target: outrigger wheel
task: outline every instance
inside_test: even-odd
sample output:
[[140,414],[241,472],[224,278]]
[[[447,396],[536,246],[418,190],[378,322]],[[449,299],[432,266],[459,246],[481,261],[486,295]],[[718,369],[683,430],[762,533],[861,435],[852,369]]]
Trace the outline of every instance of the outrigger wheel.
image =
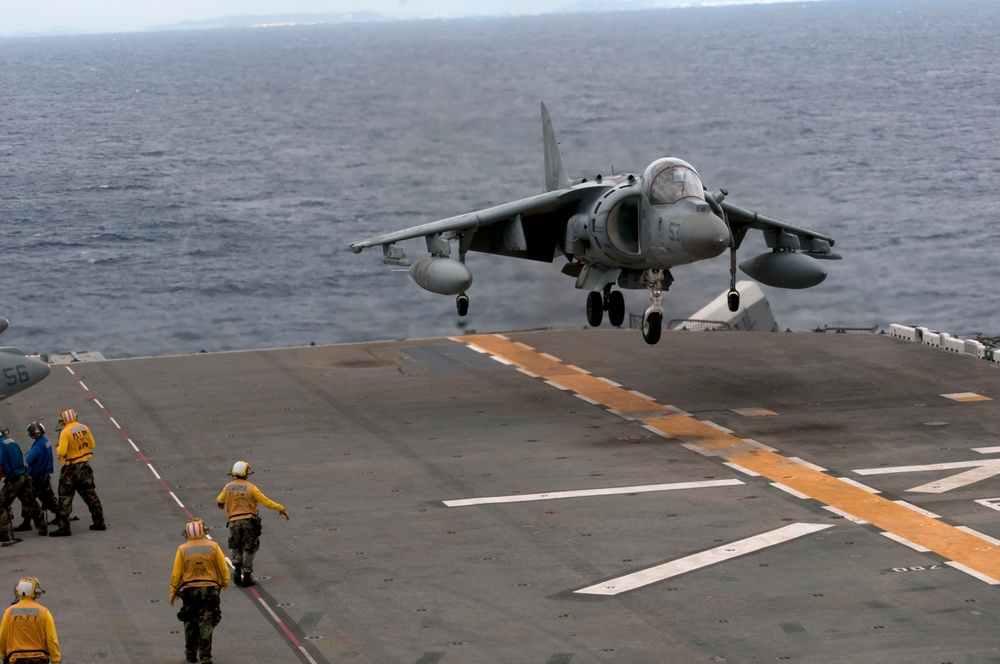
[[462,317],[466,316],[468,312],[469,306],[469,297],[464,293],[462,293],[457,296],[456,301],[456,307],[458,315]]
[[730,311],[735,313],[739,310],[740,304],[740,294],[734,287],[728,292],[727,297],[728,307]]

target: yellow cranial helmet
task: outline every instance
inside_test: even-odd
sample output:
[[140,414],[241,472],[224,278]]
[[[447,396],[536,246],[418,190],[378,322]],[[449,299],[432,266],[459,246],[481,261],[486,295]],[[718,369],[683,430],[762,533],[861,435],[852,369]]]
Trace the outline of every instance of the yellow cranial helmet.
[[242,460],[236,462],[233,467],[230,474],[232,477],[244,478],[248,477],[252,472],[248,463]]
[[207,529],[202,519],[194,519],[187,522],[185,530],[185,534],[188,539],[197,539],[205,536]]
[[60,417],[61,421],[66,424],[78,421],[77,420],[77,415],[74,410],[70,409],[66,409],[61,412]]
[[44,592],[40,586],[38,579],[34,577],[26,577],[19,580],[14,589],[16,599],[26,598],[30,599],[34,599]]

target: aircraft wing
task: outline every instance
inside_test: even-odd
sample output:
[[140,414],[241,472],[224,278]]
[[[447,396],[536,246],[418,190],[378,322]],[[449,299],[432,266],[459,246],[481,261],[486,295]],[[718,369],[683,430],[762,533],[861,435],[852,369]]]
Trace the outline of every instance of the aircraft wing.
[[720,204],[725,213],[733,235],[736,247],[739,247],[748,230],[755,229],[763,232],[768,246],[774,248],[799,249],[805,254],[817,259],[841,259],[840,255],[831,251],[835,241],[832,237],[761,215],[756,212],[741,208],[723,200]]
[[386,246],[404,240],[452,233],[466,236],[467,246],[471,250],[548,262],[552,262],[564,237],[566,223],[584,201],[589,201],[612,187],[598,182],[586,182],[473,212],[467,213],[380,235],[351,243],[350,248],[355,254],[374,246]]

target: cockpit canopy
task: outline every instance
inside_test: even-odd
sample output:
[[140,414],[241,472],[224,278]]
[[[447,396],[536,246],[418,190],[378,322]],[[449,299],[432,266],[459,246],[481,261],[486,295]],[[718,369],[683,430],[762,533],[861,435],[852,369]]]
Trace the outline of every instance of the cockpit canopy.
[[693,197],[704,200],[704,188],[700,177],[693,167],[682,160],[671,158],[663,158],[653,162],[647,168],[643,176],[643,180],[646,196],[651,204],[670,204],[687,197]]

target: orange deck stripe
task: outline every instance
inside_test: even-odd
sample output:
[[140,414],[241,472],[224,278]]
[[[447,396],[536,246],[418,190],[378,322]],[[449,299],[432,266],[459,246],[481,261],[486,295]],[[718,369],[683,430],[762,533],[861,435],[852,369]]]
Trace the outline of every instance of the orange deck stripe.
[[722,458],[915,544],[925,548],[994,580],[1000,582],[1000,548],[988,541],[778,454],[761,448],[666,406],[649,401],[629,391],[538,353],[499,335],[470,335],[453,339],[490,353],[544,379],[567,388],[580,395],[622,413],[645,413],[636,419],[670,437],[675,438],[704,452]]

